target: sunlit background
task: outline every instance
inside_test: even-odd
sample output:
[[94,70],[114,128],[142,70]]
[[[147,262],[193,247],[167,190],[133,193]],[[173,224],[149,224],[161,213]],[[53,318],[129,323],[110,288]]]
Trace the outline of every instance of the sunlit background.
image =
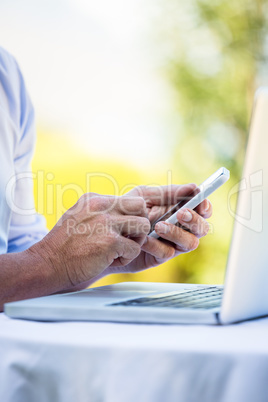
[[40,180],[35,182],[35,197],[38,211],[46,216],[48,228],[52,227],[64,210],[74,204],[83,191],[93,191],[105,194],[121,194],[135,185],[201,182],[217,168],[224,165],[231,170],[231,180],[210,198],[214,207],[210,234],[200,242],[199,249],[156,268],[133,275],[115,275],[101,280],[102,284],[126,280],[222,283],[233,223],[230,212],[236,201],[228,198],[229,190],[240,178],[246,143],[248,127],[254,92],[259,85],[267,84],[267,1],[231,0],[104,0],[56,0],[36,1],[2,0],[0,4],[0,44],[15,56],[22,70],[36,111],[37,131],[37,143],[33,166]]

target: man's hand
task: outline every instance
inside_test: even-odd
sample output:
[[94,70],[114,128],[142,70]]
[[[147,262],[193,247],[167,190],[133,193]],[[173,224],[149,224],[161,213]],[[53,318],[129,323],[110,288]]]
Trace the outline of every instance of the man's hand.
[[189,232],[176,226],[160,222],[154,227],[161,240],[146,236],[150,230],[151,223],[161,216],[182,198],[190,194],[196,185],[184,186],[148,187],[138,187],[123,197],[103,196],[91,193],[83,195],[74,206],[66,212],[55,226],[44,239],[23,252],[0,255],[1,274],[0,289],[0,312],[6,302],[56,293],[77,290],[84,288],[103,276],[113,273],[128,272],[135,272],[158,265],[175,256],[195,249],[198,245],[198,239],[207,233],[209,227],[204,218],[208,218],[213,210],[210,204],[206,199],[195,211],[178,211],[178,221],[191,231]]
[[140,254],[142,246],[150,229],[150,223],[147,216],[145,199],[136,194],[123,197],[103,196],[92,193],[88,193],[81,197],[75,205],[66,212],[55,226],[43,240],[31,247],[28,251],[42,257],[55,270],[59,283],[59,290],[72,290],[78,286],[84,287],[111,265],[124,266],[128,264]]
[[[180,254],[191,251],[197,248],[199,243],[199,239],[207,234],[209,230],[209,225],[205,219],[210,217],[212,213],[212,206],[208,200],[204,200],[194,211],[185,209],[178,211],[177,215],[179,223],[186,229],[164,222],[160,222],[156,224],[155,229],[156,233],[161,237],[157,239],[147,236],[143,244],[141,253],[130,263],[124,266],[119,265],[115,266],[116,262],[104,271],[105,274],[114,273],[137,272],[160,264]],[[144,186],[138,187],[128,193],[127,196],[133,196],[142,197],[146,203],[148,217],[151,224],[160,217],[183,198],[188,195],[196,188],[196,184],[189,184],[180,186],[176,185],[157,187],[148,187]]]

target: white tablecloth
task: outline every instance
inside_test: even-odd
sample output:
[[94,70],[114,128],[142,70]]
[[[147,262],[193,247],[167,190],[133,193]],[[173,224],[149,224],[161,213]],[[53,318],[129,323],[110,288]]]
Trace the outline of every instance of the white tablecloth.
[[47,323],[8,319],[4,314],[0,314],[0,402],[7,402],[152,402],[268,402],[268,318],[225,327],[217,326],[153,325],[120,324],[79,322]]

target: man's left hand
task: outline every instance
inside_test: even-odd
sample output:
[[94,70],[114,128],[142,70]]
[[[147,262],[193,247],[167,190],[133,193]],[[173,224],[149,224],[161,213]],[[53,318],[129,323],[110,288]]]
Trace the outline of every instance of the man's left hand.
[[[120,265],[114,266],[114,264],[105,270],[105,274],[118,273],[136,272],[159,265],[172,258],[180,254],[189,252],[197,248],[199,244],[199,239],[207,234],[209,230],[209,225],[206,219],[210,217],[212,213],[212,204],[206,199],[194,210],[182,209],[177,212],[178,221],[184,228],[164,222],[157,223],[155,227],[155,232],[159,235],[159,239],[147,236],[143,244],[141,253],[131,262],[125,266]],[[148,217],[151,223],[154,222],[183,198],[189,196],[196,187],[195,183],[194,184],[178,185],[155,187],[139,186],[129,192],[127,196],[140,196],[144,198],[146,202]]]

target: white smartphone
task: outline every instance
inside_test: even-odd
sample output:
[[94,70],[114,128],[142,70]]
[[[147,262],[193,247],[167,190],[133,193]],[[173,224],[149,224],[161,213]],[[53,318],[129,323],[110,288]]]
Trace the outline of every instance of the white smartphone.
[[217,189],[229,179],[230,175],[229,170],[224,167],[221,167],[201,184],[188,196],[184,198],[168,211],[154,222],[152,224],[152,229],[149,237],[160,238],[154,230],[155,224],[160,221],[165,221],[174,224],[178,224],[177,215],[178,210],[182,208],[194,209],[204,200]]

